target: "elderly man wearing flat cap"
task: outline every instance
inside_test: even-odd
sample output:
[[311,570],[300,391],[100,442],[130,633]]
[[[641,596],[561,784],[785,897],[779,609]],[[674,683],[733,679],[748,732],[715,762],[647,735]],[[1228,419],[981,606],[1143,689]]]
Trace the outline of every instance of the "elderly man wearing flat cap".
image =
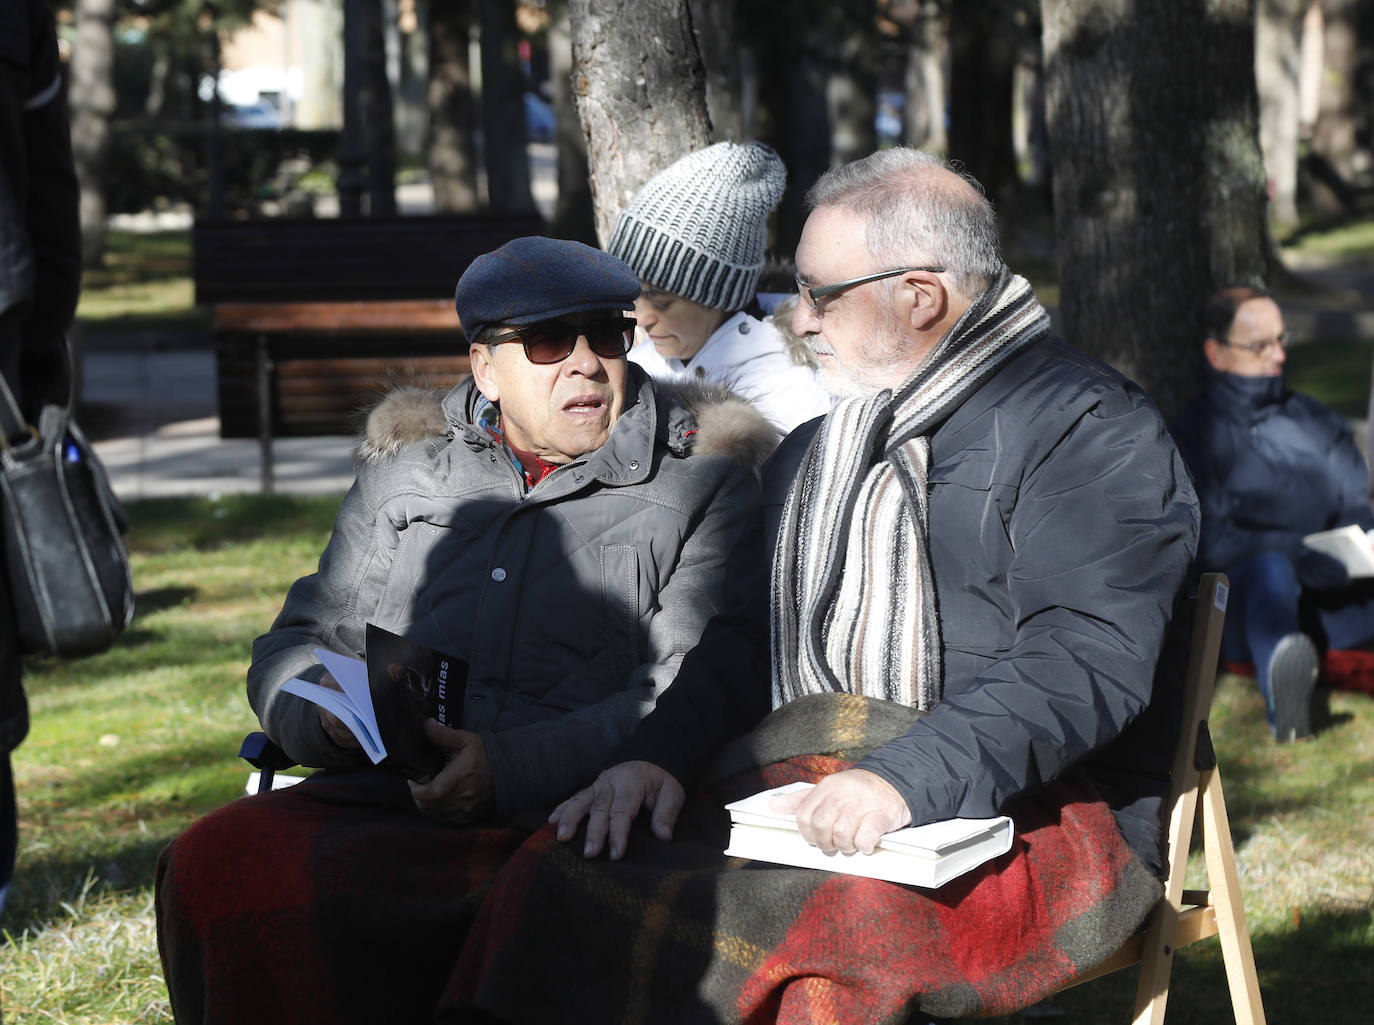
[[[730,394],[695,386],[659,386],[626,360],[639,281],[618,259],[575,242],[523,237],[474,261],[459,281],[454,302],[471,344],[472,377],[443,395],[410,388],[390,395],[369,418],[356,482],[344,501],[316,573],[296,581],[272,629],[255,643],[247,681],[250,701],[270,737],[301,764],[327,769],[297,787],[238,801],[200,820],[164,850],[157,876],[159,944],[177,1022],[428,1021],[465,934],[477,891],[553,805],[595,776],[666,685],[723,599],[730,550],[758,505],[757,468],[777,437],[758,413]],[[348,730],[330,714],[281,688],[291,678],[329,681],[315,648],[363,657],[366,624],[375,624],[468,663],[460,729],[426,721],[428,738],[448,759],[433,777],[417,781],[368,764]]]

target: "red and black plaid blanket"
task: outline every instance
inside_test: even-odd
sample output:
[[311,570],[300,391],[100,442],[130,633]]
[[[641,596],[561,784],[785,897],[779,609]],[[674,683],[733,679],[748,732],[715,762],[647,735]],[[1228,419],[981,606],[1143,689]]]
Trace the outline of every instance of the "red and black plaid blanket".
[[197,822],[161,854],[156,886],[159,946],[174,1014],[180,1025],[195,1023],[267,1023],[428,1022],[480,902],[480,891],[528,834],[528,830],[459,828],[436,823],[417,812],[402,778],[379,771],[319,775],[296,787],[234,802]]
[[584,860],[580,842],[558,844],[547,828],[530,837],[489,888],[441,1007],[440,1021],[468,1022],[475,1006],[513,1023],[808,1023],[822,1021],[858,1025],[903,1021],[915,1010],[951,1017],[1001,1014],[1029,1005],[1116,950],[1139,927],[1163,888],[1123,842],[1109,810],[1084,782],[1062,781],[1010,809],[1019,833],[1008,854],[934,892],[848,875],[772,866],[722,857],[729,822],[720,804],[766,787],[821,776],[847,766],[881,741],[905,731],[919,712],[886,703],[840,695],[819,695],[787,705],[722,756],[707,792],[684,812],[674,842],[662,843],[638,826],[624,861]]

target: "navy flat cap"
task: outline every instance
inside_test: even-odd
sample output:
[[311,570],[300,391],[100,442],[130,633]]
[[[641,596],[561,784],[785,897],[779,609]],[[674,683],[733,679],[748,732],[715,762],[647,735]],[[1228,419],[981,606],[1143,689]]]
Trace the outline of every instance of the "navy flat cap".
[[641,287],[636,275],[618,258],[578,242],[542,237],[521,237],[475,259],[460,277],[455,292],[455,304],[465,335],[473,340],[484,327],[495,324],[522,325],[587,311],[632,309]]

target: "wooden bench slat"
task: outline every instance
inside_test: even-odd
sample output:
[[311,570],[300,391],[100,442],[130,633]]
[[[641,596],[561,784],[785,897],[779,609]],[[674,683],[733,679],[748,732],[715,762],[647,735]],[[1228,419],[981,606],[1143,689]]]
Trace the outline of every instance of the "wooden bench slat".
[[340,302],[244,303],[220,303],[215,306],[214,330],[260,334],[287,332],[394,331],[417,332],[437,332],[456,335],[461,334],[461,325],[451,299],[436,300],[389,300]]

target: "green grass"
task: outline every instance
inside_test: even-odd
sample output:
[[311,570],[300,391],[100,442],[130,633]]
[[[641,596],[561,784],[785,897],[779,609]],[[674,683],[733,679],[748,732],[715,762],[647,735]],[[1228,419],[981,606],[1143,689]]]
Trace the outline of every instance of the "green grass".
[[1337,226],[1300,232],[1284,248],[1305,259],[1351,265],[1374,266],[1374,218],[1366,218]]
[[85,271],[77,319],[88,330],[111,331],[156,330],[209,330],[209,311],[195,307],[191,265],[191,245],[188,231],[155,233],[107,232],[104,266]]
[[1347,417],[1365,419],[1367,413],[1371,374],[1371,362],[1374,358],[1374,340],[1320,343],[1295,346],[1288,353],[1286,377],[1288,388],[1312,396]]
[[154,940],[151,887],[157,853],[186,823],[240,794],[248,768],[235,757],[240,740],[256,723],[245,699],[243,681],[252,639],[269,626],[291,581],[314,568],[338,503],[337,497],[295,499],[242,496],[216,500],[166,500],[130,503],[131,547],[138,599],[135,619],[115,648],[81,661],[32,660],[26,677],[34,726],[15,758],[21,827],[18,873],[3,922],[4,940],[0,947],[0,1003],[10,1020],[64,1023],[146,1023],[170,1020]]

